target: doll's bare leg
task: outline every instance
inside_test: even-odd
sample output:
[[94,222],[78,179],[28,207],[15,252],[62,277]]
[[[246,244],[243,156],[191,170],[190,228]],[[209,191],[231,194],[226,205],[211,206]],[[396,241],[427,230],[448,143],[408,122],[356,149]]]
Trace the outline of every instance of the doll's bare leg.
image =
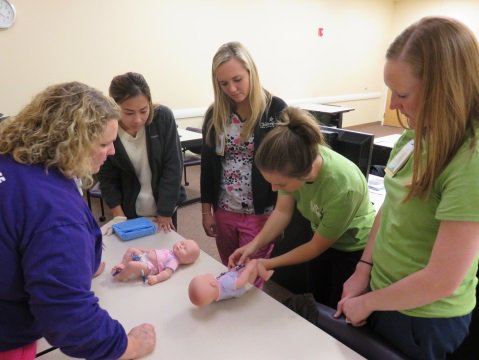
[[257,265],[257,260],[253,259],[248,262],[243,268],[239,270],[240,273],[237,279],[236,286],[236,288],[240,288],[244,287],[247,283],[252,284],[253,284],[258,276]]
[[122,263],[121,263],[117,265],[112,268],[111,273],[114,277],[115,276],[122,271],[125,267],[126,266]]
[[266,270],[266,269],[261,261],[258,261],[257,264],[257,268],[258,276],[264,280],[265,281],[269,280],[273,274],[275,272],[272,270]]
[[146,274],[148,270],[147,268],[147,264],[139,261],[129,261],[128,263],[124,265],[124,268],[114,277],[116,278],[120,281],[127,281],[138,278],[142,276],[142,270],[144,275],[145,274]]
[[134,256],[140,256],[146,252],[146,250],[138,248],[133,247],[129,247],[131,248],[128,248],[123,257],[121,263],[117,265],[112,268],[111,273],[113,276],[117,276],[120,272],[124,270],[128,263],[132,262]]
[[256,259],[252,259],[240,271],[241,272],[237,280],[236,288],[244,287],[247,283],[251,284],[255,283],[258,277],[260,277],[266,281],[272,276],[273,272],[272,270],[266,270],[262,263]]
[[126,264],[132,260],[133,256],[141,256],[144,252],[144,250],[137,248],[131,247],[129,248],[128,248],[124,255],[122,259],[122,263],[125,264]]

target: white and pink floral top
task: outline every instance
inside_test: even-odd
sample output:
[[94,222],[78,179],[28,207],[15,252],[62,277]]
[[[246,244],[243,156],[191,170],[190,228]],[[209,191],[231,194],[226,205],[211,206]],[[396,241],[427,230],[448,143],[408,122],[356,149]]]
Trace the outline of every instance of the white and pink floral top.
[[222,166],[223,172],[221,176],[221,188],[219,200],[219,207],[225,210],[246,214],[254,214],[252,187],[252,169],[254,149],[253,135],[246,141],[241,141],[240,135],[244,124],[237,114],[233,113],[231,117],[231,121],[226,130],[224,156],[222,159]]

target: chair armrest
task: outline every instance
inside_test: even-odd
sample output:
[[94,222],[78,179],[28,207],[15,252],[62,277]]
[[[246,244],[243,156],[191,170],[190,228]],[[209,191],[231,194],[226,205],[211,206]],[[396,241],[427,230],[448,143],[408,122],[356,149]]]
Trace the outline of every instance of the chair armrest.
[[376,359],[381,360],[385,359],[392,360],[403,360],[408,358],[383,340],[376,334],[367,327],[355,327],[346,323],[344,318],[337,319],[333,317],[335,310],[325,305],[317,303],[316,305],[318,312],[317,326],[363,356],[370,360]]

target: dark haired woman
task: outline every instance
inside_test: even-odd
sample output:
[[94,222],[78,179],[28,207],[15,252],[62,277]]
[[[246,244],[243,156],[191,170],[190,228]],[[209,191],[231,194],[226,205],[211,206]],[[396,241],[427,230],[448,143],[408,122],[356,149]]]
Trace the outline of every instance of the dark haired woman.
[[181,184],[183,167],[181,147],[176,124],[172,111],[166,106],[153,104],[149,86],[141,74],[129,72],[113,78],[110,85],[109,94],[121,108],[118,136],[114,143],[116,153],[108,158],[98,174],[102,194],[114,217],[123,216],[130,218],[141,216],[154,217],[160,229],[167,231],[176,230],[176,207],[185,199],[185,192]]

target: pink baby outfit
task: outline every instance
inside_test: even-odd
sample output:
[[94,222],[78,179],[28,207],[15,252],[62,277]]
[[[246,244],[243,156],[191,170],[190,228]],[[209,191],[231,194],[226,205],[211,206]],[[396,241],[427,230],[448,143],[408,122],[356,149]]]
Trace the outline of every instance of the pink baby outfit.
[[175,272],[179,265],[179,260],[175,255],[172,250],[164,249],[155,249],[154,251],[156,255],[157,261],[158,266],[155,266],[152,262],[148,261],[145,255],[141,256],[141,261],[146,261],[150,275],[155,275],[167,268],[168,268]]
[[172,250],[164,249],[155,249],[158,264],[157,273],[161,272],[162,271],[167,268],[171,269],[174,273],[175,272],[179,265],[179,261],[178,259],[174,254]]

